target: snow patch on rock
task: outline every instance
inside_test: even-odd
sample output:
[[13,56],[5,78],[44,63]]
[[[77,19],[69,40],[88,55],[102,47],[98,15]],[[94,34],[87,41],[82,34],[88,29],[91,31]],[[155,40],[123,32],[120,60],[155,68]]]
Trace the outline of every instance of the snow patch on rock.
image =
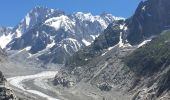
[[31,18],[30,20],[30,17],[28,13],[27,16],[25,18],[26,25],[29,26]]
[[141,43],[137,46],[138,48],[141,47],[151,41],[153,39],[150,39],[146,40]]
[[91,43],[84,39],[82,39],[82,42],[87,46],[91,45]]
[[65,31],[70,31],[74,32],[73,29],[75,26],[75,22],[71,20],[71,19],[64,15],[61,16],[57,17],[54,17],[46,20],[45,23],[47,25],[53,27],[57,30],[61,28],[64,28]]
[[10,34],[7,35],[3,34],[0,38],[0,46],[3,50],[5,48],[8,43],[12,40],[12,35]]

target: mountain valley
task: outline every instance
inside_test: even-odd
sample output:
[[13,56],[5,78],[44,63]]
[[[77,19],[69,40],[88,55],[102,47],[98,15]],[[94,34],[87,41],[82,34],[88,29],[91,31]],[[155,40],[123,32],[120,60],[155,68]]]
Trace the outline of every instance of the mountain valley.
[[[8,90],[4,93],[8,93],[3,100],[10,100],[9,97],[13,100],[170,100],[170,55],[169,51],[170,41],[170,2],[167,0],[141,0],[136,10],[132,16],[128,18],[116,17],[110,14],[105,13],[105,12],[99,15],[93,15],[90,13],[76,12],[71,14],[67,14],[63,11],[55,9],[50,9],[46,7],[40,7],[38,6],[32,9],[23,19],[19,24],[14,27],[0,27],[0,71],[2,71],[0,78],[0,84],[4,83],[8,85],[1,84],[1,91]],[[0,99],[5,97],[0,95]]]

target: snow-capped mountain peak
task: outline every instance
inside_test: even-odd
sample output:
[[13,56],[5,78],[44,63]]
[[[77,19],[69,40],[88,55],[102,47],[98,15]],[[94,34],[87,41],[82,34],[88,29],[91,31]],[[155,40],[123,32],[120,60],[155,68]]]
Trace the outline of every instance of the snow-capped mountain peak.
[[82,21],[87,20],[93,22],[95,21],[95,16],[94,16],[90,13],[77,12],[76,14],[75,12],[75,15],[78,19]]
[[[39,24],[43,22],[43,21],[52,17],[56,17],[64,14],[64,12],[59,10],[54,9],[50,9],[46,7],[42,7],[38,6],[34,8],[28,13],[26,15],[21,21],[21,22],[12,29],[11,28],[10,32],[5,33],[5,35],[3,35],[0,37],[0,41],[4,41],[2,42],[1,43],[1,47],[4,48],[5,48],[7,44],[15,38],[21,38],[22,35],[33,27],[37,24]],[[0,32],[3,33],[5,32]]]
[[113,22],[119,20],[124,20],[124,18],[122,17],[116,17],[111,14],[105,13],[103,13],[99,15],[93,15],[90,13],[76,12],[78,13],[74,13],[72,16],[77,19],[81,21],[92,22],[93,23],[97,22],[100,23],[100,24],[105,30],[110,23],[111,22]]
[[64,15],[62,15],[58,17],[54,17],[46,20],[45,23],[45,24],[55,28],[57,30],[61,28],[63,28],[65,31],[69,31],[74,32],[73,29],[75,26],[75,22],[71,20],[71,19]]
[[13,33],[17,34],[16,35],[16,38],[18,38],[24,33],[28,30],[35,25],[40,23],[45,20],[54,16],[64,15],[63,14],[65,13],[62,11],[58,10],[50,9],[46,7],[42,7],[38,6],[34,8],[28,13],[27,14],[21,21],[14,29]]

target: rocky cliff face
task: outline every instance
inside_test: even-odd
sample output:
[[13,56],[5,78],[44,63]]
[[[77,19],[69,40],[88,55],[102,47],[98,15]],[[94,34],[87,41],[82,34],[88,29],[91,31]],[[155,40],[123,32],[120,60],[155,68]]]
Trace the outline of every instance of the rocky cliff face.
[[7,80],[5,79],[1,71],[0,73],[0,100],[17,100],[17,99],[14,93],[8,86]]
[[131,18],[127,19],[125,27],[126,25],[128,28],[127,36],[127,40],[132,44],[137,44],[148,38],[149,38],[154,35],[157,35],[163,31],[161,30],[169,29],[170,27],[170,19],[169,21],[170,16],[169,11],[170,13],[170,2],[167,0],[148,0],[144,1],[141,1],[135,13]]

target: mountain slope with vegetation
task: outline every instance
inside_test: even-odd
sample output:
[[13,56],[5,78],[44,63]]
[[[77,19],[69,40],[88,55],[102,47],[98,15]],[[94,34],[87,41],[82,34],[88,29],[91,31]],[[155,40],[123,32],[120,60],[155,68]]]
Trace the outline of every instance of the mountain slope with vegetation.
[[[164,95],[169,92],[170,88],[170,31],[164,31],[160,36],[155,38],[149,43],[136,50],[131,54],[126,57],[125,58],[124,60],[126,65],[135,73],[136,77],[141,78],[139,79],[145,78],[145,82],[147,79],[147,88],[152,88],[152,90],[154,86],[154,90],[149,91],[152,92],[156,92],[151,95],[156,99],[156,97],[158,97],[162,95]],[[139,83],[141,83],[140,80]]]

